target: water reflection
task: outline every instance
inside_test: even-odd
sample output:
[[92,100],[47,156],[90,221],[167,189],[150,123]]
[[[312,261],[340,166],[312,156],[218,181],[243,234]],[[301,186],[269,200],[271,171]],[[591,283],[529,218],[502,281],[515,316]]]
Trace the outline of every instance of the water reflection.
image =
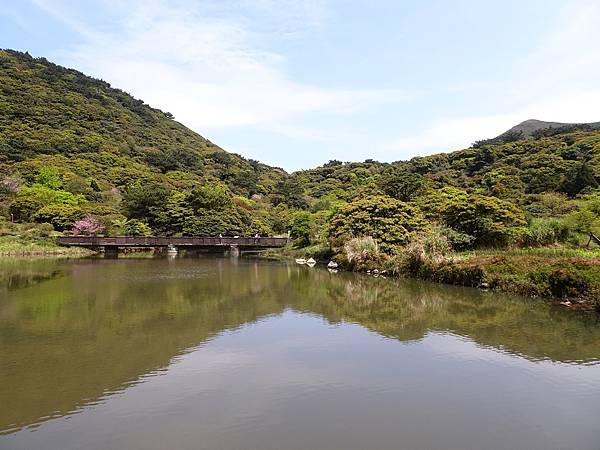
[[64,273],[57,265],[55,259],[46,259],[42,258],[38,259],[0,258],[0,292],[27,287],[39,283],[43,281],[62,276]]
[[[471,290],[410,281],[386,280],[271,263],[213,258],[164,260],[95,260],[22,262],[28,274],[53,274],[47,277],[29,276],[37,283],[25,283],[21,289],[3,290],[0,299],[0,406],[0,430],[7,434],[54,417],[85,409],[149,377],[167,371],[225,333],[244,332],[250,324],[261,322],[265,328],[282,326],[269,334],[273,346],[292,329],[297,331],[291,348],[300,359],[305,351],[311,354],[302,362],[307,367],[321,364],[345,366],[344,359],[361,349],[350,346],[358,329],[368,330],[392,343],[419,344],[420,354],[413,357],[437,370],[450,370],[446,364],[424,357],[430,347],[444,355],[469,351],[478,358],[489,354],[476,350],[488,348],[512,361],[549,361],[586,367],[600,360],[600,328],[595,317],[554,309],[537,302]],[[252,366],[244,358],[254,350],[250,336],[245,352],[218,352],[208,359],[213,370],[219,363],[229,368],[218,377],[228,377],[232,383],[240,383],[234,372]],[[327,328],[326,343],[335,342],[341,354],[319,353],[320,342],[301,343],[324,332],[316,322],[317,317],[339,327]],[[288,371],[281,375],[286,386],[303,383]],[[273,358],[270,363],[283,371],[289,361]],[[159,388],[181,396],[177,383]],[[253,372],[259,379],[272,369],[261,367]],[[355,376],[361,370],[349,364],[348,369]],[[206,404],[218,409],[219,398]],[[377,356],[380,344],[368,350]],[[239,388],[251,390],[246,379]],[[322,383],[333,382],[325,376]]]

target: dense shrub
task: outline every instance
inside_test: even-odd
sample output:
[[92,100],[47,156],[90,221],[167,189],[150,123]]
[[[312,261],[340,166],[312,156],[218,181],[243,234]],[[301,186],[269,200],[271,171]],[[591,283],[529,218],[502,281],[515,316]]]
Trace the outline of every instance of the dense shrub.
[[512,228],[518,226],[526,225],[525,215],[517,206],[510,202],[493,197],[477,195],[469,195],[465,197],[454,197],[443,206],[441,214],[446,225],[459,232],[473,237],[473,247],[504,247],[509,244],[513,235]]
[[405,244],[414,233],[427,229],[427,224],[420,210],[415,207],[401,201],[385,196],[374,196],[359,199],[340,208],[336,214],[331,219],[329,235],[334,241],[343,242],[356,236],[371,236],[381,245],[384,251],[391,251],[393,247]]
[[61,231],[65,230],[71,227],[73,223],[82,218],[84,214],[80,207],[62,204],[54,204],[45,206],[35,213],[33,217],[34,220],[39,223],[50,223],[56,230]]
[[533,219],[528,227],[523,227],[518,235],[516,243],[520,246],[525,247],[539,247],[557,244],[567,242],[571,233],[571,229],[565,220],[553,219]]
[[147,236],[151,234],[151,229],[148,225],[141,221],[136,219],[130,219],[125,222],[123,229],[124,233],[129,236]]
[[310,245],[310,240],[312,224],[312,219],[310,213],[304,211],[300,211],[294,215],[291,226],[290,231],[290,236],[294,241],[295,245],[298,247],[304,247]]

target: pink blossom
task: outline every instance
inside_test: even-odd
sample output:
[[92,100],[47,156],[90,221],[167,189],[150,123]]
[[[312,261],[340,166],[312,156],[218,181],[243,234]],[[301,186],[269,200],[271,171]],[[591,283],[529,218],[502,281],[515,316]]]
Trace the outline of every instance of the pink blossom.
[[18,179],[13,177],[8,176],[3,179],[2,184],[2,185],[7,192],[11,193],[15,193],[19,190],[20,184],[19,180]]
[[99,222],[95,217],[88,215],[81,219],[76,221],[73,225],[71,231],[75,234],[91,235],[95,235],[104,232],[105,229]]

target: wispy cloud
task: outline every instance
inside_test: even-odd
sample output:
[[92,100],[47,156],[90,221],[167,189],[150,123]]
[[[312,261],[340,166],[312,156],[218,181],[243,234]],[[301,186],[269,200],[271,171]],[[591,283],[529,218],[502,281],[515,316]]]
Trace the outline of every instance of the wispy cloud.
[[[285,23],[292,28],[302,21],[304,27],[319,26],[327,18],[323,3],[308,0],[276,2],[272,0],[240,1],[234,15],[230,13],[231,7],[218,7],[212,2],[129,1],[118,6],[119,25],[109,31],[94,30],[68,10],[62,9],[51,0],[34,0],[39,5],[86,38],[83,43],[64,52],[63,57],[77,68],[101,77],[156,107],[172,112],[177,119],[201,132],[208,127],[229,127],[271,124],[285,124],[288,129],[293,118],[307,113],[354,114],[376,105],[404,101],[410,96],[402,90],[388,89],[333,89],[294,81],[286,74],[286,57],[268,49],[268,33],[281,33],[281,24],[277,30],[253,30],[251,18],[253,14],[271,15],[278,24]],[[239,16],[240,8],[248,13]]]
[[[435,119],[423,129],[411,135],[399,137],[383,144],[388,154],[400,151],[415,154],[425,154],[463,148],[477,140],[496,136],[522,121],[533,118],[541,120],[578,123],[600,121],[600,90],[596,87],[600,72],[600,34],[597,27],[600,22],[600,5],[593,2],[582,1],[570,3],[559,15],[562,19],[562,26],[541,37],[533,50],[507,65],[507,78],[500,83],[476,84],[471,87],[482,94],[478,100],[479,105],[485,104],[487,98],[494,98],[501,92],[501,101],[492,106],[494,113],[476,114],[478,104],[473,107],[475,114],[468,116],[455,116]],[[461,86],[461,91],[467,91],[469,86]]]

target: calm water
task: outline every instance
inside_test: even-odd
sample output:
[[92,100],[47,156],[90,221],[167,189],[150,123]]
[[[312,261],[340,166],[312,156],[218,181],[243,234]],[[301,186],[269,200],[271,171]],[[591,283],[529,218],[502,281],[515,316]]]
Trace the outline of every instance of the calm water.
[[595,318],[495,294],[416,282],[384,280],[283,264],[214,258],[161,260],[0,261],[0,448],[33,450],[108,449],[306,450],[467,449],[481,450],[600,449],[600,322]]

